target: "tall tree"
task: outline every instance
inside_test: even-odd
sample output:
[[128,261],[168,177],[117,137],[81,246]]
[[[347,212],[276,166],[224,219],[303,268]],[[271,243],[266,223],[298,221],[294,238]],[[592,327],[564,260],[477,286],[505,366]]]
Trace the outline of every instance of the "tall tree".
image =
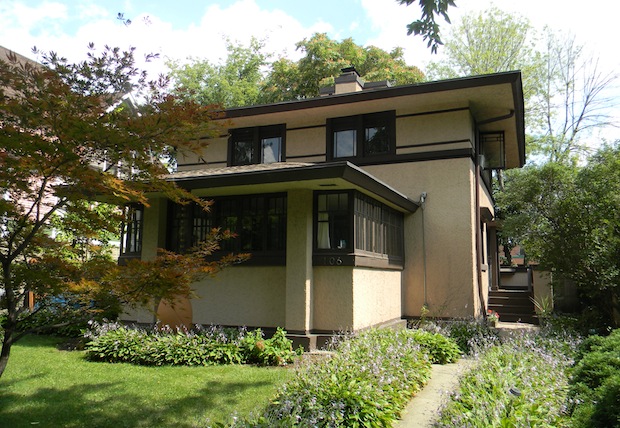
[[410,23],[407,27],[408,35],[421,35],[425,41],[427,40],[432,53],[436,53],[439,46],[443,44],[440,35],[439,25],[436,21],[436,16],[441,16],[449,25],[450,21],[447,11],[448,12],[449,7],[456,7],[454,0],[395,0],[402,5],[409,6],[418,2],[421,9],[421,18]]
[[[40,52],[42,63],[37,64],[9,52],[5,59],[0,59],[0,209],[0,285],[2,305],[7,312],[2,324],[3,341],[0,353],[0,377],[6,367],[12,345],[30,330],[29,320],[45,308],[50,296],[76,296],[85,312],[100,293],[113,294],[128,303],[189,293],[190,276],[212,273],[233,259],[207,264],[200,254],[211,250],[221,236],[217,233],[192,256],[172,261],[173,255],[149,262],[137,262],[128,270],[121,270],[97,258],[83,266],[62,255],[67,243],[54,238],[53,226],[88,236],[99,230],[113,231],[119,227],[120,215],[92,207],[100,199],[120,205],[130,202],[148,204],[146,192],[158,192],[180,201],[192,200],[207,208],[207,204],[161,178],[168,172],[160,160],[170,156],[175,145],[197,150],[204,145],[200,137],[217,131],[213,126],[214,108],[167,94],[167,78],[150,79],[135,64],[133,48],[125,51],[108,47],[99,52],[90,44],[86,61],[72,63],[55,53]],[[142,101],[137,106],[123,102],[123,95],[132,93]],[[30,292],[39,297],[38,305],[31,310],[25,300]],[[148,273],[159,270],[161,282],[152,281],[158,277]],[[179,277],[178,266],[189,268]]]
[[349,38],[339,41],[333,40],[323,33],[316,33],[311,38],[303,40],[297,43],[297,49],[306,53],[299,61],[295,62],[285,58],[281,58],[273,63],[271,71],[267,77],[263,91],[265,102],[272,102],[317,97],[321,87],[329,86],[340,73],[343,67],[355,66],[361,77],[367,81],[387,80],[396,85],[421,82],[425,77],[419,68],[407,65],[403,57],[403,51],[400,47],[388,52],[373,46],[363,47],[354,43],[353,39]]
[[497,204],[508,213],[503,222],[504,232],[519,237],[529,256],[540,262],[542,268],[553,271],[557,279],[573,281],[579,291],[583,308],[592,312],[606,325],[620,326],[620,197],[620,143],[602,147],[590,158],[584,167],[554,162],[526,167],[521,173],[508,176],[506,183],[506,190],[497,196]]
[[177,60],[167,62],[173,82],[174,87],[173,91],[176,95],[187,96],[199,103],[206,105],[217,104],[227,108],[257,104],[261,99],[261,86],[264,79],[263,75],[270,55],[264,52],[264,43],[252,38],[249,46],[237,45],[228,40],[226,41],[227,53],[226,59],[221,64],[214,64],[207,60],[192,58],[185,64]]
[[[537,33],[525,17],[508,14],[494,7],[486,11],[465,16],[460,24],[449,33],[445,46],[446,60],[429,65],[428,74],[433,78],[450,78],[500,72],[518,69],[522,71],[528,136],[528,151],[544,160],[568,162],[585,150],[584,140],[588,131],[598,127],[609,125],[609,117],[606,113],[613,103],[604,93],[617,78],[614,73],[603,74],[598,68],[596,59],[586,57],[582,46],[576,45],[574,37],[555,34],[546,28],[542,36]],[[542,38],[548,41],[543,48],[536,41]]]

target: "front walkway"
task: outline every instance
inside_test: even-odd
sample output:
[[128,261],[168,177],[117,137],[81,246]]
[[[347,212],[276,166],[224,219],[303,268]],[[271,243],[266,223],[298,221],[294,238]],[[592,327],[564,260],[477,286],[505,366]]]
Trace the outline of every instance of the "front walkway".
[[433,423],[439,414],[439,409],[449,393],[456,390],[460,376],[467,371],[469,367],[473,364],[473,360],[462,358],[456,363],[443,365],[433,364],[430,380],[424,387],[409,403],[401,416],[401,420],[397,421],[394,425],[395,428],[418,428],[431,427]]
[[[457,389],[460,377],[474,365],[476,361],[466,358],[461,358],[457,363],[442,365],[434,364],[432,367],[431,378],[424,388],[411,400],[401,415],[401,419],[394,424],[395,428],[429,428],[437,418],[442,405],[449,394]],[[540,327],[535,325],[523,323],[499,322],[497,326],[501,338],[516,334],[529,333],[538,331]]]

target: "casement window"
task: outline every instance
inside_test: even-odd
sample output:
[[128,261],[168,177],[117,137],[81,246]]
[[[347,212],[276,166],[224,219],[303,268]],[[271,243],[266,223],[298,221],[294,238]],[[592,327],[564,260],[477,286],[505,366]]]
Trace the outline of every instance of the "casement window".
[[328,119],[327,126],[327,152],[329,160],[340,159],[351,159],[389,155],[395,153],[395,111]]
[[315,192],[315,201],[314,254],[313,261],[315,265],[362,265],[382,267],[402,267],[404,237],[403,214],[367,196],[355,191]]
[[122,227],[120,251],[120,256],[128,258],[133,257],[138,257],[141,255],[142,245],[142,234],[144,211],[144,206],[140,204],[131,204],[126,206],[125,205],[124,221]]
[[287,207],[287,198],[285,194],[251,195],[230,197],[214,198],[209,213],[194,204],[185,205],[171,204],[169,212],[167,249],[177,252],[185,252],[205,239],[210,230],[215,227],[229,230],[237,235],[235,238],[220,242],[221,252],[251,253],[252,257],[248,263],[280,265],[285,263]]
[[281,162],[285,160],[284,155],[286,129],[285,125],[275,125],[273,126],[255,127],[234,129],[230,130],[229,147],[229,165],[234,166],[267,163]]

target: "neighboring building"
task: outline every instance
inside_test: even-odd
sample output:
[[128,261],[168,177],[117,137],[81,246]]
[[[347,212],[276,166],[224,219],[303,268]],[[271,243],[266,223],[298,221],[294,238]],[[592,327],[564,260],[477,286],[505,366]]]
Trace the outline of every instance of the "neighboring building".
[[[162,196],[153,196],[144,212],[138,209],[121,258],[131,257],[154,258],[159,247],[181,252],[194,244],[212,227],[221,226],[235,231],[240,236],[224,245],[226,251],[252,252],[251,261],[228,269],[194,286],[200,298],[178,306],[193,323],[272,328],[281,326],[291,334],[307,337],[346,329],[355,330],[417,316],[425,305],[434,317],[481,317],[487,308],[488,291],[498,280],[499,268],[491,190],[494,169],[523,167],[525,157],[522,84],[520,71],[395,87],[382,83],[363,84],[354,69],[347,69],[320,98],[230,109],[225,112],[229,133],[213,140],[201,156],[179,155],[177,171],[168,178],[199,196],[215,200],[210,215],[190,206],[175,205]],[[150,322],[153,318],[146,311],[125,314],[128,321]]]

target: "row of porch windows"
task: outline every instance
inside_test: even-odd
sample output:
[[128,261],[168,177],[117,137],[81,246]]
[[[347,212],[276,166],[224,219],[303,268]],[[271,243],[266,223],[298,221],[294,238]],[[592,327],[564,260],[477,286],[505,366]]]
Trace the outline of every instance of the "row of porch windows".
[[[215,226],[236,233],[236,238],[221,242],[221,250],[225,252],[248,252],[253,255],[252,259],[264,260],[269,264],[284,264],[286,255],[287,199],[286,194],[251,195],[214,199],[209,212],[194,204],[170,204],[168,214],[167,250],[184,253],[203,240]],[[315,192],[314,204],[314,254],[363,254],[369,256],[402,260],[403,254],[403,215],[381,203],[356,191]],[[123,241],[128,243],[126,248],[134,250],[132,254],[127,251],[123,255],[136,255],[135,250],[141,248],[142,210],[134,207],[124,229]]]

